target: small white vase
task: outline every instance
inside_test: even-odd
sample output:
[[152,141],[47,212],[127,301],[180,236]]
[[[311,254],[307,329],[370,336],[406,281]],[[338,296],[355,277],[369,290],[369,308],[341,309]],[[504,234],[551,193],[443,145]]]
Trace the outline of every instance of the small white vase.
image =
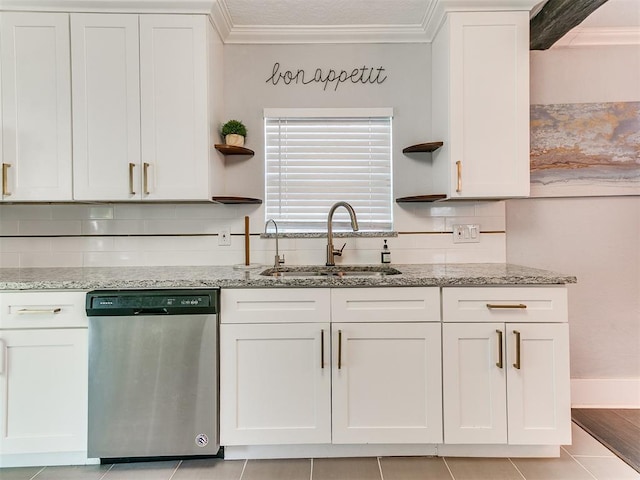
[[228,145],[233,146],[237,146],[241,147],[244,146],[244,136],[236,134],[229,134],[225,136],[225,143]]

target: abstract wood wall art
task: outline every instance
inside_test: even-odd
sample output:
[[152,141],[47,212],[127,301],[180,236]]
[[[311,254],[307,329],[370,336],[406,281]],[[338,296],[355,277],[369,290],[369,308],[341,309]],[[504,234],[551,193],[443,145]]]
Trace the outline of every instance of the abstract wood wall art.
[[611,195],[640,195],[640,102],[621,102],[613,103],[531,105],[531,196],[588,196]]

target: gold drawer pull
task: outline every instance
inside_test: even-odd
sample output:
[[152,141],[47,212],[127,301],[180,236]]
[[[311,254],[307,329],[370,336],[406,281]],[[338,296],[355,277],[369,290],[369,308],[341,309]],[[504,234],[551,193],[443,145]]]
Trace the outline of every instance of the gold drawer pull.
[[461,161],[457,161],[456,163],[457,173],[457,181],[456,192],[460,193],[462,190],[462,177],[461,179],[462,173],[462,168]]
[[8,189],[8,170],[11,166],[11,164],[6,163],[2,163],[2,195],[5,196],[10,196],[11,194]]
[[52,308],[34,309],[28,308],[24,308],[17,311],[18,314],[56,314],[60,313],[62,309],[59,307],[56,307]]
[[518,331],[513,330],[513,332],[516,337],[516,360],[514,364],[513,363],[513,367],[517,369],[521,369],[521,333]]
[[340,329],[338,332],[338,368],[340,371],[342,364],[342,332]]
[[486,304],[487,309],[526,309],[528,305],[522,304]]
[[325,365],[324,355],[325,345],[324,333],[324,329],[322,329],[321,332],[321,368],[324,369]]
[[134,172],[135,164],[133,163],[129,163],[129,192],[132,196],[136,194],[134,187]]
[[501,369],[503,368],[503,332],[500,330],[495,330],[498,335],[498,361],[496,364],[497,367]]
[[148,171],[150,164],[148,163],[144,163],[143,166],[143,192],[146,196],[150,193],[148,189]]

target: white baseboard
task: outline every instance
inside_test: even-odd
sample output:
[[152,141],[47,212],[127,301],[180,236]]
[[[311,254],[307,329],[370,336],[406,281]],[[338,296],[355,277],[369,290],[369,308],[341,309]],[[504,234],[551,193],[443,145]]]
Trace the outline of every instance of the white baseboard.
[[577,408],[640,408],[640,378],[632,379],[571,379],[571,391],[572,407]]

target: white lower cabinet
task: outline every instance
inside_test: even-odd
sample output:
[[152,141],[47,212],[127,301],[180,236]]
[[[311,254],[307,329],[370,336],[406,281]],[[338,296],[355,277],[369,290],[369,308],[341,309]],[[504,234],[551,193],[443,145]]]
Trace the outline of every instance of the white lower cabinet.
[[83,463],[86,458],[87,430],[87,388],[88,384],[87,361],[87,323],[84,311],[84,292],[8,292],[0,294],[0,467],[68,463]]
[[226,445],[262,445],[266,444],[331,443],[331,373],[329,359],[329,322],[323,323],[254,324],[224,324],[220,326],[221,402],[221,444]]
[[[561,445],[570,443],[569,339],[566,312],[566,289],[552,288],[543,289],[514,287],[510,288],[443,288],[443,368],[444,444],[455,444]],[[548,323],[535,322],[544,317]],[[487,319],[502,320],[488,323]]]
[[[333,289],[222,290],[221,302],[221,445],[343,444],[398,444],[437,443],[442,440],[441,403],[440,322],[418,322],[415,318],[430,319],[439,316],[439,289],[408,288],[384,289]],[[373,308],[379,312],[377,321],[363,322],[367,310]],[[341,307],[346,304],[357,305],[357,314]],[[278,318],[283,319],[288,323],[274,323]],[[330,301],[333,314],[328,311]]]
[[440,323],[335,323],[332,327],[332,373],[332,443],[353,444],[380,443],[440,443],[442,439],[441,409],[440,338],[441,331]]

